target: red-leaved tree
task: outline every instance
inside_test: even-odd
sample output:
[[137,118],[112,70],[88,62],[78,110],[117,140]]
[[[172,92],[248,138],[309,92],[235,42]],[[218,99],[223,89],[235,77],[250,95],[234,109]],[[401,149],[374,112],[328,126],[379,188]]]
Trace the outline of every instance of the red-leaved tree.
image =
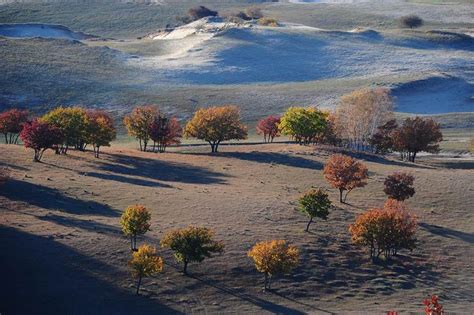
[[425,306],[425,314],[428,315],[443,315],[444,313],[443,306],[439,303],[439,299],[437,295],[432,295],[431,297],[424,300],[423,303]]
[[[354,188],[363,187],[367,184],[366,180],[368,177],[368,169],[364,164],[352,158],[352,157],[334,153],[326,164],[323,171],[325,178],[334,188],[338,188],[340,193],[340,203],[345,203],[347,196]],[[343,198],[343,191],[347,191],[347,192]]]
[[183,133],[183,130],[176,118],[167,118],[160,114],[153,122],[150,127],[150,131],[149,132],[151,140],[154,142],[153,149],[154,153],[157,149],[160,153],[164,152],[169,145],[178,144],[181,142],[181,138]]
[[36,119],[31,122],[25,123],[23,129],[20,134],[20,137],[23,142],[25,147],[34,149],[34,156],[33,161],[38,162],[40,161],[44,153],[47,149],[51,149],[59,145],[64,141],[64,137],[62,131],[58,128],[46,122],[44,122]]
[[415,194],[415,190],[413,186],[414,180],[414,176],[410,174],[402,172],[398,172],[390,175],[385,178],[384,185],[385,186],[384,191],[388,196],[389,198],[394,199],[399,201],[403,201],[411,197]]
[[0,113],[0,131],[4,136],[6,144],[16,144],[18,141],[19,134],[23,128],[23,125],[27,122],[29,117],[29,112],[26,110],[13,109]]
[[261,135],[262,134],[263,134],[265,143],[269,142],[273,142],[274,138],[280,136],[279,129],[278,127],[280,123],[280,117],[278,116],[271,115],[267,117],[262,119],[258,122],[256,126],[257,134]]

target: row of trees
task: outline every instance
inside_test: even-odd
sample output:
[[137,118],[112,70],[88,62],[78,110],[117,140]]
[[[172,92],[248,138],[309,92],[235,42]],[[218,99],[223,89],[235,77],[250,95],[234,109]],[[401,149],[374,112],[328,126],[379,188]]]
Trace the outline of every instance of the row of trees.
[[[400,153],[402,158],[414,162],[418,152],[423,151],[434,153],[439,151],[438,143],[442,140],[441,125],[432,120],[419,117],[405,119],[400,125],[393,117],[393,100],[388,89],[377,88],[359,90],[343,96],[334,113],[321,110],[317,108],[291,107],[281,116],[271,115],[260,120],[256,125],[257,133],[263,135],[264,142],[271,142],[282,134],[288,136],[300,144],[324,143],[334,145],[344,145],[350,149],[365,150],[383,154],[395,151]],[[88,110],[78,107],[59,107],[47,113],[33,125],[28,121],[28,112],[14,109],[0,114],[0,132],[4,133],[6,143],[16,143],[18,139],[18,132],[28,125],[23,137],[27,146],[35,149],[35,160],[40,159],[43,151],[53,147],[58,154],[66,154],[70,147],[80,150],[85,150],[87,144],[91,144],[97,157],[101,146],[108,145],[115,138],[116,133],[112,118],[105,112],[96,110]],[[128,133],[139,141],[140,150],[145,151],[149,150],[150,143],[153,142],[152,152],[164,152],[168,146],[179,144],[183,136],[187,138],[192,137],[208,142],[212,152],[217,152],[222,141],[246,139],[248,134],[247,127],[242,123],[239,108],[233,105],[217,106],[199,109],[187,123],[183,129],[175,117],[168,117],[154,105],[135,107],[130,114],[125,116],[123,121]],[[60,136],[55,128],[60,129]]]
[[78,107],[59,107],[52,110],[41,117],[30,119],[30,113],[25,110],[11,109],[0,114],[0,130],[4,135],[6,144],[16,144],[19,137],[26,147],[34,149],[34,161],[40,161],[44,152],[48,149],[54,149],[57,154],[66,154],[70,147],[74,147],[75,149],[84,150],[88,144],[92,145],[95,156],[99,157],[100,146],[109,146],[111,141],[115,139],[116,135],[116,130],[112,119],[108,113],[100,110],[88,110]]

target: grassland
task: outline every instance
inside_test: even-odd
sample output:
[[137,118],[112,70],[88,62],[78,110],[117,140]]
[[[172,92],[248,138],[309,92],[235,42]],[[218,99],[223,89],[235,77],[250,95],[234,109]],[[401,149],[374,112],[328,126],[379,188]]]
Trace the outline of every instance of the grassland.
[[[417,165],[367,155],[361,157],[370,169],[369,185],[350,194],[347,206],[337,203],[337,193],[325,183],[321,169],[330,152],[320,148],[284,144],[223,146],[220,154],[209,156],[207,147],[182,147],[165,154],[142,153],[120,146],[107,147],[101,160],[95,160],[90,152],[83,153],[73,152],[65,157],[47,153],[40,164],[31,163],[31,152],[17,146],[1,145],[0,166],[10,169],[12,180],[2,187],[0,195],[0,225],[2,270],[2,313],[42,311],[52,313],[90,312],[113,313],[205,313],[226,312],[249,313],[335,313],[357,311],[367,313],[380,313],[390,310],[419,313],[423,308],[422,299],[430,294],[439,294],[447,312],[466,313],[473,307],[473,215],[468,203],[472,195],[472,160],[422,157]],[[226,246],[225,253],[199,265],[190,265],[191,277],[183,277],[170,252],[159,249],[166,262],[164,274],[145,280],[142,296],[134,296],[134,281],[129,276],[126,265],[130,255],[128,240],[122,235],[118,226],[120,213],[128,204],[142,203],[152,210],[152,231],[139,241],[157,245],[166,230],[190,224],[212,227]],[[408,203],[418,217],[418,248],[412,252],[404,252],[391,264],[371,263],[365,250],[352,245],[347,227],[357,215],[368,208],[381,205],[385,198],[382,189],[384,176],[395,171],[408,171],[415,175],[416,194]],[[261,292],[261,275],[256,272],[245,253],[255,241],[272,238],[286,239],[301,249],[301,264],[292,275],[277,279],[272,292]],[[296,197],[313,185],[328,188],[334,205],[327,221],[316,221],[310,233],[304,233],[306,218],[294,210]]]

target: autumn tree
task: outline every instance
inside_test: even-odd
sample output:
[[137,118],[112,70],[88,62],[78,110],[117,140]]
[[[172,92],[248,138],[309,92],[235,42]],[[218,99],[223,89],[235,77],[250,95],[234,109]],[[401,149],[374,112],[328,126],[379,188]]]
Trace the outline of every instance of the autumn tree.
[[290,107],[281,118],[279,128],[282,133],[291,137],[297,141],[298,143],[307,145],[315,141],[316,137],[322,134],[326,128],[328,113],[315,108]]
[[275,276],[288,273],[298,265],[299,259],[299,251],[295,246],[287,244],[286,240],[270,240],[256,243],[248,253],[248,256],[254,260],[256,270],[264,274],[264,290],[271,289],[271,278]]
[[398,125],[395,119],[391,119],[382,125],[377,127],[377,130],[374,135],[370,138],[369,143],[374,149],[376,154],[385,154],[394,151],[394,132],[398,129]]
[[[339,189],[340,195],[340,202],[345,203],[348,194],[355,188],[360,187],[364,187],[367,183],[366,181],[368,177],[368,169],[364,164],[356,160],[351,157],[339,154],[333,154],[326,164],[323,171],[326,180],[335,188]],[[343,196],[344,191],[347,191],[344,197]]]
[[275,137],[279,137],[279,129],[278,127],[280,123],[280,117],[278,116],[271,115],[258,121],[257,125],[256,126],[257,134],[261,135],[263,134],[265,143],[269,142],[273,142],[273,141]]
[[399,201],[403,201],[411,197],[415,194],[415,190],[413,186],[414,180],[414,176],[410,174],[402,172],[397,172],[386,177],[384,183],[385,189],[384,187],[384,192],[387,194],[389,198],[394,199]]
[[215,253],[222,253],[224,249],[224,245],[222,242],[214,240],[214,231],[208,228],[189,226],[190,227],[174,230],[166,233],[160,243],[163,248],[168,248],[172,250],[177,261],[183,263],[183,274],[187,275],[187,267],[190,262],[201,262],[206,258],[210,258]]
[[388,88],[376,88],[374,89],[365,89],[353,91],[352,93],[342,96],[335,112],[335,128],[340,138],[344,139],[349,147],[359,150],[364,150],[370,148],[370,140],[376,132],[378,126],[382,125],[393,117],[393,99]]
[[429,118],[426,119],[419,117],[409,118],[404,120],[402,125],[393,132],[394,149],[399,152],[401,152],[402,158],[406,158],[408,161],[415,162],[415,160],[417,153],[424,151],[424,152],[435,153],[439,152],[439,142],[443,140],[440,124],[435,122],[433,119]]
[[88,126],[86,134],[86,143],[91,144],[93,147],[94,154],[96,158],[100,158],[99,157],[100,146],[110,146],[110,142],[116,138],[116,130],[112,119],[109,114],[103,111],[99,110],[90,110],[86,112],[88,120]]
[[241,123],[240,116],[240,111],[238,107],[230,105],[225,106],[204,108],[200,109],[195,113],[193,118],[188,122],[183,133],[187,137],[194,137],[205,141],[209,143],[213,153],[217,152],[219,144],[223,141],[232,140],[242,140],[247,138],[247,128]]
[[140,151],[147,151],[147,146],[150,139],[150,133],[151,127],[153,123],[159,116],[159,111],[157,107],[153,105],[147,105],[145,106],[138,106],[134,108],[130,114],[124,117],[124,123],[130,136],[134,136],[139,141]]
[[425,315],[444,315],[445,313],[444,308],[443,310],[443,305],[440,304],[438,296],[434,295],[431,296],[426,299],[422,301],[425,306]]
[[310,218],[305,230],[308,233],[310,225],[315,217],[320,218],[326,220],[329,213],[329,209],[331,208],[331,202],[327,194],[321,189],[311,189],[298,199],[298,210]]
[[54,149],[63,142],[64,137],[62,131],[57,127],[46,122],[36,119],[31,122],[25,123],[21,132],[20,137],[23,142],[25,147],[34,149],[34,156],[33,161],[37,162],[41,161],[44,152],[48,149]]
[[142,278],[152,276],[159,273],[163,271],[163,259],[157,255],[156,250],[157,249],[149,245],[145,244],[139,247],[138,250],[132,253],[132,258],[129,262],[129,267],[133,277],[137,278],[137,285],[136,294],[138,295],[142,280]]
[[86,132],[87,134],[89,120],[86,112],[83,108],[77,107],[57,107],[44,115],[41,120],[50,124],[58,128],[62,131],[64,138],[63,144],[57,149],[56,153],[67,154],[68,149],[72,146],[80,150],[84,150],[86,143]]
[[410,214],[406,207],[403,203],[394,200],[386,202],[383,208],[378,208],[369,210],[364,213],[357,216],[355,223],[350,225],[349,230],[352,236],[352,240],[356,245],[370,247],[370,258],[377,258],[382,254],[388,259],[402,249],[407,249],[411,250],[415,248],[416,240],[415,236],[417,224],[414,216]]
[[157,150],[161,153],[164,152],[169,145],[178,144],[181,142],[181,138],[183,133],[183,130],[176,118],[168,118],[163,115],[159,115],[153,122],[150,128],[150,138],[153,142],[153,151]]
[[409,28],[414,29],[412,28],[417,28],[423,25],[423,20],[419,17],[415,15],[406,15],[408,16],[404,16],[400,17],[399,22],[400,26],[402,27]]
[[12,109],[0,113],[0,133],[4,134],[5,144],[17,144],[18,142],[19,135],[23,128],[23,125],[28,122],[29,116],[29,112],[26,110]]
[[245,13],[248,18],[257,20],[261,18],[263,18],[264,15],[263,14],[261,8],[260,8],[256,6],[252,6],[245,9]]
[[123,233],[130,238],[131,251],[136,251],[136,240],[138,235],[142,235],[150,230],[150,225],[151,215],[145,206],[141,205],[134,205],[126,208],[124,212],[121,217],[120,221]]
[[211,10],[204,6],[196,6],[198,7],[194,7],[188,10],[187,14],[190,18],[192,21],[200,19],[205,17],[212,16],[217,16],[219,12]]

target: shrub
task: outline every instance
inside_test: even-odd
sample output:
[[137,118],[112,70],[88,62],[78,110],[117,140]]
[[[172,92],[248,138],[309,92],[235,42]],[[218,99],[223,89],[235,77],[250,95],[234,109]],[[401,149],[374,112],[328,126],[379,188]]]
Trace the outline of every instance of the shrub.
[[321,189],[312,189],[305,193],[298,201],[299,205],[298,210],[304,214],[308,215],[310,218],[305,230],[308,233],[310,225],[313,221],[313,218],[317,217],[326,220],[331,206],[331,202],[327,194]]
[[424,119],[420,117],[413,118],[409,118],[405,119],[402,125],[393,132],[394,149],[402,153],[402,159],[406,159],[414,163],[417,153],[422,151],[431,153],[435,153],[439,152],[439,147],[438,143],[443,139],[441,131],[441,126],[432,119],[430,118]]
[[390,201],[386,203],[382,209],[371,209],[360,215],[356,219],[355,223],[350,225],[349,230],[352,235],[352,240],[356,245],[363,246],[368,246],[370,249],[370,258],[378,257],[383,253],[388,260],[392,255],[396,255],[400,249],[414,249],[416,240],[415,235],[417,223],[415,217],[413,217],[402,203]]
[[62,146],[57,149],[56,153],[66,154],[70,146],[74,146],[76,149],[83,150],[85,149],[86,139],[89,121],[85,109],[78,107],[58,107],[45,114],[41,119],[41,120],[59,128],[63,132],[64,140]]
[[264,273],[264,290],[272,288],[270,283],[271,277],[282,274],[288,273],[298,265],[299,257],[299,250],[294,246],[287,244],[285,240],[270,240],[256,243],[248,253],[248,256],[253,259],[257,271]]
[[132,252],[136,250],[136,239],[138,235],[142,235],[150,230],[150,223],[151,215],[144,205],[134,205],[126,208],[124,212],[121,217],[121,221],[120,221],[123,233],[130,238],[131,248]]
[[189,227],[167,232],[160,243],[163,248],[170,248],[174,253],[176,260],[183,263],[183,274],[187,275],[187,267],[190,262],[201,262],[206,258],[211,258],[213,253],[222,253],[224,249],[224,245],[222,242],[213,240],[215,232],[208,228],[189,226]]
[[432,295],[432,296],[424,300],[423,303],[425,306],[425,314],[428,315],[442,315],[445,313],[443,309],[443,306],[439,303],[439,299],[437,295]]
[[219,12],[211,10],[204,6],[196,6],[198,7],[194,7],[188,10],[188,16],[194,21],[205,17],[212,16],[217,16]]
[[261,8],[254,6],[246,8],[245,12],[246,16],[250,19],[259,19],[263,18],[263,14]]
[[399,20],[400,26],[403,27],[407,28],[407,27],[412,29],[415,28],[419,27],[423,25],[423,20],[419,17],[415,15],[410,15],[406,16],[402,16]]
[[263,134],[264,138],[264,142],[273,142],[274,138],[280,136],[278,127],[280,123],[280,117],[271,115],[261,120],[257,123],[256,130],[259,135]]
[[142,278],[154,275],[163,271],[163,259],[156,254],[156,248],[146,244],[139,246],[137,251],[132,254],[132,258],[129,263],[130,270],[133,276],[138,279],[136,293],[138,296],[141,284]]
[[[329,160],[326,164],[323,171],[325,178],[334,188],[338,188],[340,193],[340,202],[345,203],[347,196],[354,188],[363,187],[367,184],[366,180],[368,177],[368,169],[364,164],[348,156],[336,154],[331,156]],[[343,198],[343,191],[347,191],[347,192]]]
[[140,151],[147,151],[147,146],[150,139],[150,130],[152,125],[159,116],[159,111],[157,107],[152,105],[146,106],[138,106],[133,109],[131,114],[127,115],[124,119],[124,123],[127,129],[129,135],[136,137],[139,141]]
[[33,161],[37,162],[41,161],[43,154],[47,149],[51,149],[55,148],[63,142],[64,137],[62,131],[58,128],[46,122],[41,121],[36,119],[31,122],[25,123],[23,129],[20,134],[20,137],[23,142],[25,147],[34,149],[34,156]]
[[401,173],[395,173],[386,177],[384,184],[385,185],[384,192],[390,197],[388,198],[394,199],[399,201],[403,201],[411,197],[415,194],[415,190],[413,187],[414,180],[414,176],[407,173],[399,172]]
[[26,110],[12,109],[7,111],[0,113],[0,131],[4,136],[6,144],[17,144],[18,140],[19,134],[23,128],[23,125],[28,122],[29,112]]
[[319,110],[315,108],[290,107],[281,118],[279,128],[283,134],[288,135],[295,139],[298,143],[307,145],[315,141],[318,136],[322,135],[327,126],[327,121],[328,113]]
[[165,151],[168,146],[174,144],[179,144],[182,136],[183,131],[178,121],[174,118],[169,119],[161,115],[155,119],[150,128],[150,137],[153,142],[153,148],[154,153],[156,149],[161,153]]
[[92,145],[95,157],[99,159],[99,151],[101,146],[110,146],[110,142],[116,138],[116,130],[112,119],[109,114],[103,111],[97,110],[87,110],[88,128],[86,134],[86,142]]
[[200,109],[195,113],[193,118],[186,125],[184,133],[186,137],[194,137],[206,141],[210,144],[213,153],[218,151],[218,146],[222,141],[247,139],[247,128],[241,123],[240,116],[240,111],[237,106],[227,105],[226,106],[216,107],[212,107]]
[[257,21],[258,24],[264,26],[274,27],[278,27],[279,25],[278,21],[276,19],[272,18],[262,17],[264,18],[259,18]]

